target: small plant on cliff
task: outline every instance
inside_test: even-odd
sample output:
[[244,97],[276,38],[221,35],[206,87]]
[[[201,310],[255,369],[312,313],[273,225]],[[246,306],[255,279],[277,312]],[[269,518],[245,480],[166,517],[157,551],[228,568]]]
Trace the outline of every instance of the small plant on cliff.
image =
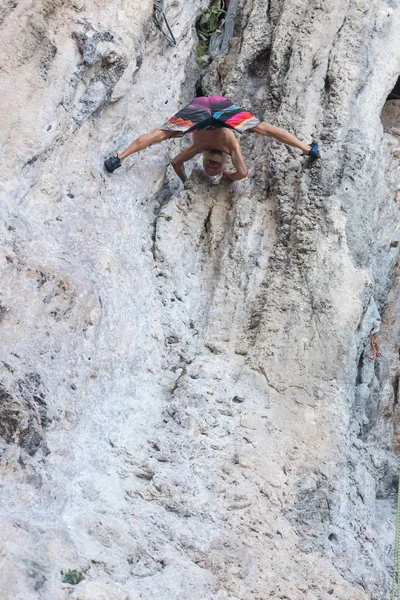
[[197,55],[201,56],[207,53],[211,36],[215,33],[219,31],[222,16],[226,13],[225,6],[225,0],[215,0],[202,14],[196,24],[196,29],[199,40]]
[[70,570],[64,574],[62,581],[64,583],[75,585],[79,583],[85,579],[84,573],[81,571],[74,569],[75,570]]

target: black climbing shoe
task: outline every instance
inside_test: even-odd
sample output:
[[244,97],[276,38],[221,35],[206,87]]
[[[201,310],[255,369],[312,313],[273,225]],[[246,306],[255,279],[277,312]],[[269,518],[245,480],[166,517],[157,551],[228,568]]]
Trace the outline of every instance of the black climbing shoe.
[[122,163],[121,162],[120,158],[118,156],[114,156],[107,159],[104,163],[105,169],[110,173],[114,172],[116,169],[120,167]]
[[317,143],[316,142],[312,142],[310,151],[308,152],[308,156],[313,159],[319,159],[320,157],[319,147]]

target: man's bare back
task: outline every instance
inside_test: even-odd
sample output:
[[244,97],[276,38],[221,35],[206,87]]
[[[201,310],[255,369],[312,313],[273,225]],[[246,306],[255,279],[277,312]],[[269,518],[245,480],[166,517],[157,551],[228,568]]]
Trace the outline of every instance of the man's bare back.
[[206,151],[219,151],[231,156],[231,153],[238,144],[238,141],[233,131],[226,128],[221,128],[219,129],[200,131],[194,131],[192,139],[192,143],[197,149],[199,153]]

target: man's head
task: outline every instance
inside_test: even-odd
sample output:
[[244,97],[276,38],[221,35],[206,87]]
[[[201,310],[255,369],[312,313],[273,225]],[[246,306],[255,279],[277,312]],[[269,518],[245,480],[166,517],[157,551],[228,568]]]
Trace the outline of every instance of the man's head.
[[220,151],[204,151],[203,154],[203,165],[205,173],[210,176],[215,176],[223,172],[226,162],[226,154]]

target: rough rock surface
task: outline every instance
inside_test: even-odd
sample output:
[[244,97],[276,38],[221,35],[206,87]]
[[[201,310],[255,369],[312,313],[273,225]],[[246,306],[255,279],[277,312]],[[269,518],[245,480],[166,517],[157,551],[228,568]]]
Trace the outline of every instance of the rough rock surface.
[[[1,567],[0,586],[4,600],[188,600],[304,600],[386,600],[391,584],[397,478],[400,447],[399,378],[400,319],[399,210],[393,195],[400,182],[400,119],[396,101],[384,103],[400,72],[400,8],[397,0],[241,0],[229,49],[202,72],[196,64],[195,22],[206,0],[177,0],[165,3],[178,46],[170,48],[152,23],[152,2],[127,0],[6,0],[0,8],[1,271],[0,308]],[[167,165],[183,141],[168,142],[133,157],[111,177],[101,170],[104,157],[162,122],[194,94],[201,76],[204,93],[224,93],[266,120],[286,128],[305,140],[320,139],[324,158],[314,166],[296,150],[250,135],[241,137],[251,175],[237,184],[209,180],[196,169],[184,191]],[[85,580],[75,586],[62,583],[62,575],[72,568],[85,573]],[[376,361],[367,359],[371,331],[377,334],[382,354]]]

